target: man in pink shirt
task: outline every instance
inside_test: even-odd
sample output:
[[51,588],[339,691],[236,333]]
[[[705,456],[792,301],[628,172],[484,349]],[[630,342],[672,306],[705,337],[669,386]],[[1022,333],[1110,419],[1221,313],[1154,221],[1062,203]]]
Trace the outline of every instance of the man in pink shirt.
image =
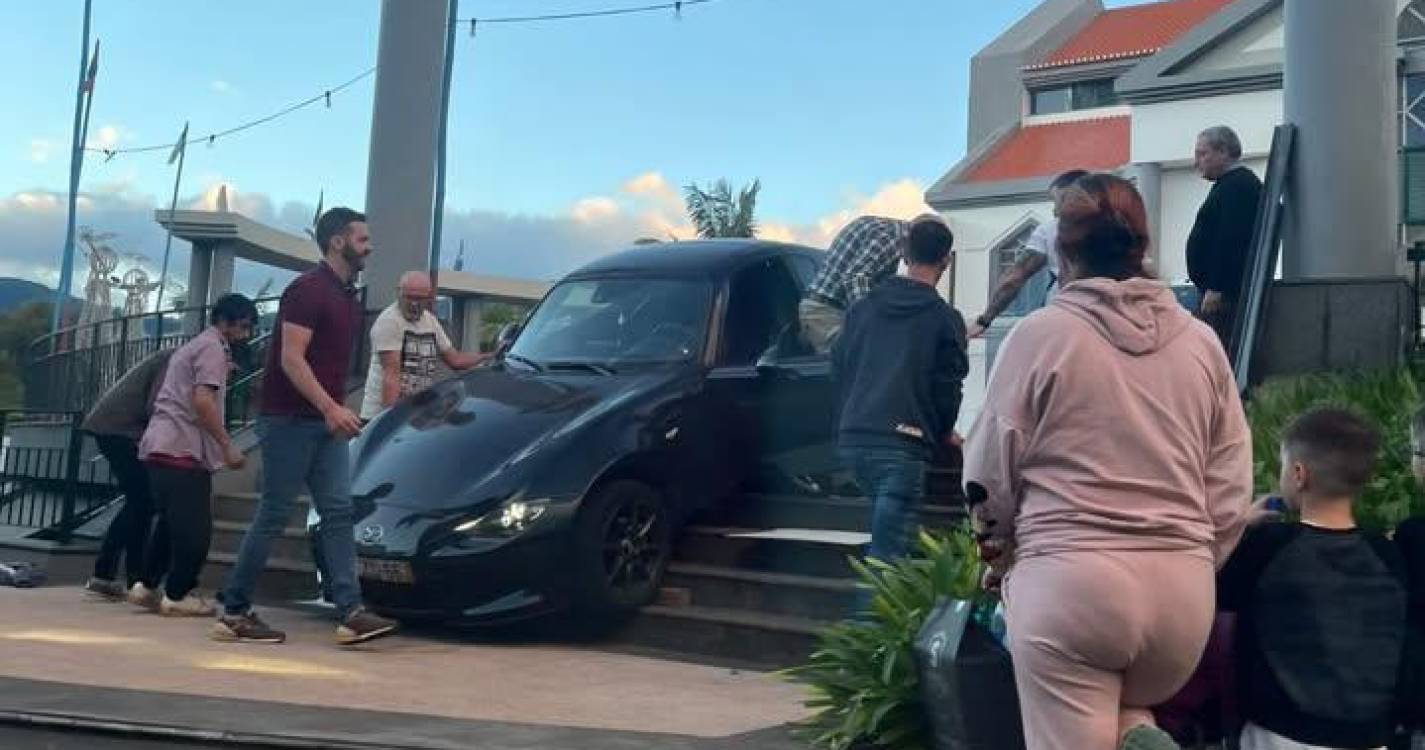
[[[225,467],[235,469],[244,466],[244,456],[232,444],[225,428],[224,406],[228,374],[232,366],[230,345],[248,339],[258,315],[254,303],[242,294],[226,294],[212,306],[209,327],[172,355],[154,404],[154,412],[139,444],[139,456],[147,468],[155,509],[168,526],[169,540],[167,554],[157,553],[151,543],[144,578],[130,591],[131,602],[169,617],[211,616],[215,610],[204,598],[192,593],[207,557],[212,531],[211,503],[212,473]],[[158,580],[167,569],[161,594]]]

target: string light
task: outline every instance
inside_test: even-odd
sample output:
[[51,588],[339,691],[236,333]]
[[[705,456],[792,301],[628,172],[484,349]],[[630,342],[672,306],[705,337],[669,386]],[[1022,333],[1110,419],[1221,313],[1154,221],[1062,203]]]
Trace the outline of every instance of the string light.
[[[481,24],[515,24],[549,22],[666,11],[673,10],[676,18],[681,18],[682,8],[713,2],[715,0],[680,0],[676,2],[666,2],[654,4],[578,12],[537,15],[483,18],[478,19]],[[473,24],[477,19],[460,19],[460,23],[468,21]]]
[[[659,12],[672,10],[675,20],[681,20],[684,7],[710,3],[716,0],[677,0],[670,2],[578,12],[536,15],[457,19],[456,24],[468,24],[470,36],[475,38],[479,24],[531,24]],[[326,109],[331,109],[333,94],[339,93],[374,74],[377,69],[373,66],[348,81],[268,115],[227,129],[188,139],[188,141],[205,140],[210,148],[218,140],[276,120],[323,101]],[[103,153],[106,163],[119,155],[172,150],[178,142],[123,148],[85,147],[85,151]]]
[[[273,121],[291,114],[324,100],[329,108],[331,96],[344,90],[373,75],[377,69],[373,66],[355,77],[337,86],[271,114],[226,129],[208,134],[189,138],[188,142],[206,140],[210,147],[218,140]],[[107,161],[118,155],[122,155],[171,150],[179,144],[175,142],[136,147],[107,149],[95,147],[86,147],[86,151],[104,153]]]

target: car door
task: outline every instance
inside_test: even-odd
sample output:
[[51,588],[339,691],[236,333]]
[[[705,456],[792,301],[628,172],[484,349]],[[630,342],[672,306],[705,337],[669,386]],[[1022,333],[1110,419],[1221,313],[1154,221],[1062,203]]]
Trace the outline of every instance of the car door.
[[796,350],[797,309],[802,289],[784,257],[770,256],[741,268],[729,279],[717,364],[708,374],[708,388],[727,423],[734,453],[733,462],[745,491],[775,493],[824,494],[832,490],[822,478],[836,467],[830,439],[834,422],[834,397],[829,362],[824,356],[804,355]]

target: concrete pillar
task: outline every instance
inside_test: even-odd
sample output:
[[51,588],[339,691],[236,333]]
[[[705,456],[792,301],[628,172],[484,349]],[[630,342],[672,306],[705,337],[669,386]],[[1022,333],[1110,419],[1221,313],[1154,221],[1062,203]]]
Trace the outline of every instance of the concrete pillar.
[[1285,35],[1284,98],[1285,120],[1298,128],[1285,225],[1283,268],[1286,280],[1396,276],[1397,272],[1399,195],[1397,149],[1396,3],[1392,0],[1288,0],[1285,4]]
[[365,209],[375,249],[365,270],[369,309],[382,309],[394,300],[399,277],[404,271],[427,268],[433,215],[437,145],[448,0],[383,0],[381,16]]
[[[209,302],[208,292],[213,272],[215,244],[210,242],[193,242],[192,246],[187,285],[187,290],[184,307],[199,307]],[[192,333],[202,329],[204,322],[201,315],[197,313],[190,313],[184,316],[183,326],[185,331]]]
[[235,257],[233,248],[230,242],[221,241],[212,248],[210,275],[207,289],[206,300],[208,304],[214,303],[219,297],[232,291],[234,272]]
[[1130,165],[1125,171],[1125,177],[1133,181],[1143,199],[1151,243],[1149,251],[1154,271],[1161,274],[1162,264],[1161,216],[1162,212],[1162,168],[1159,162],[1144,162]]

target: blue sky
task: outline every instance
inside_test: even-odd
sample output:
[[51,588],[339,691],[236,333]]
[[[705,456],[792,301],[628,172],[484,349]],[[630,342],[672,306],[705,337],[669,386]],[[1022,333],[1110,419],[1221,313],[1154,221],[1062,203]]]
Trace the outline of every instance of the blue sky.
[[[676,188],[690,181],[763,179],[759,213],[767,223],[803,235],[899,184],[902,198],[934,180],[963,154],[969,57],[1038,3],[1034,0],[722,0],[685,10],[681,22],[662,14],[541,25],[485,27],[475,39],[459,34],[451,113],[448,207],[453,213],[451,242],[468,234],[480,248],[476,269],[515,275],[553,276],[626,233],[642,231],[653,213],[676,219]],[[95,0],[93,34],[104,42],[89,141],[125,147],[173,140],[186,118],[199,134],[257,117],[352,77],[374,63],[380,10],[377,0],[251,0],[243,3]],[[0,274],[44,276],[51,230],[56,249],[63,236],[62,212],[53,210],[66,189],[81,0],[8,3],[0,44],[10,115],[0,121]],[[283,226],[301,226],[323,188],[329,205],[362,203],[372,87],[370,78],[334,99],[332,109],[311,108],[270,125],[190,151],[183,192],[186,203],[218,183],[229,183],[242,208]],[[150,256],[155,240],[146,213],[166,200],[173,176],[164,152],[87,161],[81,192],[92,196],[88,220],[109,225]],[[464,0],[460,15],[493,16],[638,5],[634,0]],[[541,251],[538,263],[518,248],[584,243],[591,248]],[[32,234],[43,248],[14,247]],[[579,231],[603,222],[603,233]]]

